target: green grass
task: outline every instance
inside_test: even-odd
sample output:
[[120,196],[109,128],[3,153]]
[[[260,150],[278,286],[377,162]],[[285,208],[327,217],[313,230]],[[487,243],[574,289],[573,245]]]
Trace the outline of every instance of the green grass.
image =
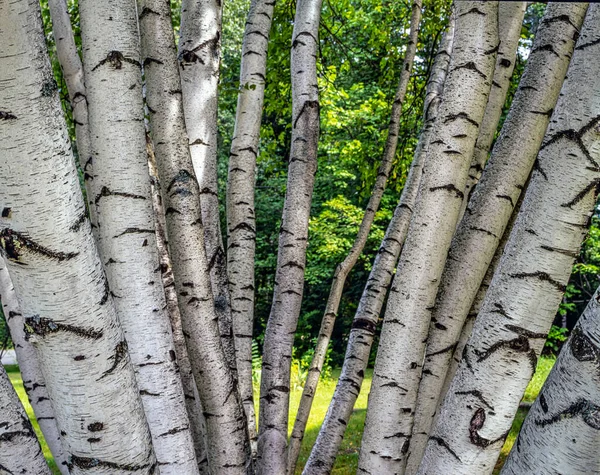
[[[356,472],[361,439],[366,413],[367,402],[372,380],[372,370],[367,370],[360,395],[357,401],[336,461],[332,475],[344,475]],[[310,450],[316,440],[321,423],[325,416],[330,401],[332,397],[340,370],[334,370],[331,379],[320,382],[308,422],[295,474],[300,474],[310,454]],[[32,422],[35,430],[40,440],[44,454],[55,474],[59,473],[41,433],[23,387],[21,377],[17,367],[7,367],[8,374],[19,395]],[[539,359],[536,372],[525,392],[523,402],[532,403],[535,399],[554,364],[555,359],[543,357]],[[524,419],[527,413],[527,409],[519,409],[510,432],[503,447],[497,464],[494,473],[498,473],[515,441]],[[299,404],[303,388],[297,386],[291,390],[289,429],[291,433],[296,411]]]

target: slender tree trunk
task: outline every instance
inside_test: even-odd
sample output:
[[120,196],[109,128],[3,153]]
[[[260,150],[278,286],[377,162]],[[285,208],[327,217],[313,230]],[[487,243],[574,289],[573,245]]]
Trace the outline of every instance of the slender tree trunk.
[[287,467],[286,454],[290,383],[290,368],[293,342],[303,294],[309,219],[314,180],[317,169],[317,155],[319,132],[319,103],[317,79],[317,63],[319,28],[322,0],[298,0],[292,36],[291,59],[292,105],[292,134],[286,194],[279,237],[279,245],[273,302],[265,333],[260,398],[260,415],[258,449],[258,472],[263,475],[281,475],[286,473]]
[[311,362],[289,444],[288,457],[288,474],[293,475],[299,454],[306,426],[311,409],[334,326],[344,286],[348,275],[356,263],[365,245],[376,213],[379,207],[396,152],[402,109],[416,51],[419,27],[421,16],[422,0],[413,0],[410,27],[409,38],[400,76],[400,80],[392,106],[390,122],[382,159],[374,186],[357,235],[353,244],[347,256],[336,268],[321,325],[314,355]]
[[380,314],[407,231],[415,201],[430,138],[437,115],[449,62],[453,36],[453,20],[444,35],[436,56],[428,83],[424,104],[423,127],[407,179],[402,194],[377,255],[356,312],[350,334],[343,366],[331,403],[310,456],[303,473],[308,474],[323,474],[330,473],[332,469],[363,380]]
[[89,119],[94,160],[91,184],[98,226],[96,237],[108,279],[108,285],[126,336],[157,458],[162,473],[175,473],[194,460],[189,423],[184,405],[184,396],[178,373],[171,331],[166,310],[156,243],[143,111],[140,54],[135,1],[81,0],[80,12]]
[[24,319],[19,307],[16,295],[4,260],[0,258],[0,299],[2,303],[2,308],[15,350],[24,387],[42,433],[58,467],[63,475],[68,475],[67,462],[62,445],[60,434],[58,429],[43,375],[32,344],[27,340],[24,330]]
[[236,118],[230,153],[227,192],[227,267],[231,300],[232,319],[240,394],[246,415],[253,456],[256,456],[257,433],[252,381],[252,347],[255,289],[255,244],[256,240],[255,201],[256,158],[258,154],[265,85],[268,43],[275,1],[269,0],[252,0],[247,18],[241,54],[240,85],[236,113]]
[[205,247],[208,260],[215,310],[218,316],[220,332],[227,361],[236,380],[237,374],[226,260],[221,233],[217,183],[217,141],[218,137],[217,124],[218,90],[221,40],[222,0],[182,0],[179,54],[179,62],[183,95],[183,104],[190,150],[195,175],[199,184]]
[[500,45],[497,55],[493,81],[483,120],[480,126],[467,182],[464,192],[465,198],[462,205],[459,221],[463,216],[475,186],[478,182],[488,157],[500,119],[516,61],[516,56],[527,2],[499,2],[498,23]]
[[75,126],[77,155],[84,174],[84,181],[86,189],[86,195],[91,222],[96,225],[94,209],[89,181],[92,176],[92,156],[91,141],[88,120],[87,102],[83,68],[75,42],[66,0],[48,0],[52,23],[52,28],[56,46],[57,57],[61,67],[68,92]]
[[248,449],[245,422],[239,396],[227,364],[221,343],[213,301],[207,258],[204,245],[204,234],[201,207],[201,191],[195,176],[186,132],[181,94],[181,85],[171,23],[169,5],[160,0],[138,0],[138,4],[146,81],[146,96],[160,181],[164,184],[163,193],[169,247],[182,322],[196,382],[206,416],[208,461],[211,473],[247,473]]
[[[575,44],[575,37],[582,23],[586,8],[584,4],[551,3],[539,28],[526,68],[509,114],[480,183],[476,187],[466,213],[454,236],[433,311],[417,407],[417,412],[411,445],[412,473],[416,471],[423,454],[450,361],[473,301],[479,288],[531,171],[563,82]],[[515,147],[515,137],[519,137],[519,145]]]
[[431,434],[419,473],[491,473],[524,391],[535,370],[537,360],[563,294],[596,201],[600,171],[596,161],[600,158],[600,91],[595,86],[595,79],[600,73],[597,16],[591,14],[586,21],[542,147],[522,207],[463,354],[462,360],[450,386]]
[[[426,340],[437,287],[460,209],[466,180],[479,125],[482,121],[490,89],[498,44],[498,2],[461,2],[456,4],[456,26],[454,46],[442,104],[428,153],[425,171],[421,182],[415,211],[390,293],[377,355],[358,468],[365,473],[402,473],[406,462]],[[465,89],[470,91],[469,95],[460,94]]]
[[51,473],[43,455],[40,445],[31,423],[9,379],[4,367],[0,364],[0,472],[10,475],[20,473],[42,475]]
[[88,473],[93,466],[96,473],[126,474],[139,473],[158,473],[150,437],[127,348],[92,235],[55,83],[47,55],[38,1],[0,2],[0,43],[4,46],[0,69],[0,175],[3,181],[0,187],[0,246],[7,263],[25,322],[25,329],[36,350],[72,474]]

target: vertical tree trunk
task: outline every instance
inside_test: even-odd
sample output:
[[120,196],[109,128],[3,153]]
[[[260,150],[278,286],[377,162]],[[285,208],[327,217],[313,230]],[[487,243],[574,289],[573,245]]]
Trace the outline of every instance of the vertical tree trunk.
[[256,239],[255,200],[256,160],[258,153],[265,85],[268,43],[275,1],[270,0],[252,0],[247,18],[242,46],[239,90],[235,124],[230,153],[227,192],[227,267],[231,300],[232,319],[240,395],[244,406],[253,454],[256,455],[257,433],[252,381],[252,347],[255,289],[255,243]]
[[29,474],[42,475],[51,473],[43,455],[40,445],[30,421],[9,379],[4,367],[0,364],[0,472],[8,474]]
[[249,460],[246,428],[239,396],[227,364],[221,343],[210,284],[209,267],[205,250],[201,211],[200,189],[194,173],[185,126],[179,73],[171,23],[169,5],[159,0],[138,0],[140,22],[146,81],[146,94],[156,158],[163,194],[169,247],[184,335],[187,339],[187,345],[207,424],[207,454],[211,473],[245,474]]
[[162,473],[176,473],[194,459],[188,418],[185,409],[183,391],[178,373],[162,283],[156,243],[143,111],[140,52],[135,1],[99,0],[81,0],[80,12],[90,131],[92,136],[93,166],[92,192],[98,225],[96,237],[107,275],[109,292],[114,298],[119,318],[124,330],[158,461]]
[[0,2],[0,44],[4,45],[0,68],[0,175],[2,182],[0,189],[0,247],[6,260],[24,318],[29,340],[34,344],[68,458],[70,474],[89,473],[90,467],[96,467],[96,473],[126,474],[137,473],[158,473],[150,437],[127,348],[88,221],[66,127],[46,50],[38,1]]
[[[418,387],[429,324],[438,284],[459,213],[465,185],[479,126],[483,118],[492,79],[498,42],[497,20],[498,2],[461,2],[456,4],[456,27],[453,51],[442,103],[430,147],[425,171],[420,185],[416,207],[388,300],[375,367],[359,461],[359,469],[366,473],[403,473],[408,451]],[[469,95],[460,94],[465,89],[470,91]]]
[[219,327],[225,353],[230,369],[237,380],[237,374],[226,260],[221,233],[217,183],[217,124],[218,90],[221,40],[222,0],[182,0],[179,59],[185,119],[193,168],[199,184],[205,247],[208,260],[215,310],[219,320]]
[[409,38],[401,71],[399,83],[392,106],[390,122],[382,159],[371,195],[355,240],[347,256],[336,268],[321,325],[313,358],[311,362],[294,425],[289,444],[288,457],[288,475],[293,474],[300,451],[302,441],[321,373],[336,318],[346,279],[362,252],[367,239],[376,213],[379,207],[396,152],[402,109],[416,51],[419,27],[421,16],[422,0],[413,0],[410,27]]
[[[467,211],[454,236],[433,311],[417,407],[411,454],[414,454],[413,473],[422,457],[452,354],[474,299],[531,171],[569,64],[578,30],[582,23],[586,8],[584,4],[551,3],[540,26],[523,76],[512,106],[489,162],[468,206]],[[515,147],[515,137],[519,137],[519,145]]]
[[459,221],[463,216],[475,186],[480,178],[489,154],[501,116],[516,61],[516,56],[527,2],[499,2],[498,22],[500,46],[497,55],[493,81],[483,120],[480,126],[468,178],[464,192],[465,198],[462,205]]
[[565,289],[597,197],[600,172],[597,162],[600,157],[600,91],[594,85],[599,73],[597,15],[591,14],[586,21],[542,147],[522,207],[463,354],[462,361],[450,386],[431,434],[419,473],[435,473],[441,470],[453,473],[491,473],[524,391],[535,370],[537,360]]
[[0,299],[2,303],[2,307],[14,346],[24,387],[42,433],[58,467],[63,475],[68,475],[67,462],[62,445],[61,439],[43,375],[32,344],[27,340],[24,330],[24,319],[19,307],[16,295],[4,260],[0,258]]
[[322,0],[298,0],[292,36],[291,59],[292,105],[292,133],[287,185],[280,232],[273,302],[265,333],[260,398],[260,414],[258,452],[258,466],[260,475],[284,475],[287,469],[286,454],[292,346],[302,301],[310,209],[315,176],[317,169],[317,155],[319,132],[319,103],[317,79],[317,63],[319,28]]

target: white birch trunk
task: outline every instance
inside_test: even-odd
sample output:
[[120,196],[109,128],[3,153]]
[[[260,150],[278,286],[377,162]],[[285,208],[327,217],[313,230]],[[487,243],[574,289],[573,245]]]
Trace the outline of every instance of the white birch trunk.
[[51,472],[46,462],[38,440],[31,423],[21,402],[9,379],[4,367],[0,364],[0,473],[9,475],[18,474],[50,475]]
[[24,327],[24,319],[19,307],[17,298],[4,260],[0,258],[0,299],[2,303],[2,308],[15,350],[24,387],[43,435],[57,465],[63,475],[68,475],[67,462],[62,445],[60,434],[58,429],[43,375],[32,344],[26,338]]
[[206,420],[206,437],[208,461],[211,474],[245,474],[249,463],[246,425],[238,393],[222,348],[213,300],[208,263],[204,243],[204,234],[201,207],[201,191],[195,176],[186,132],[177,59],[171,26],[169,5],[159,0],[138,0],[146,83],[146,94],[156,158],[162,189],[170,254],[182,323],[183,336],[187,338],[188,351]]
[[260,413],[258,451],[258,470],[261,475],[284,475],[287,469],[287,437],[290,383],[290,369],[293,341],[302,301],[310,209],[315,176],[317,169],[317,154],[319,134],[319,103],[317,77],[317,63],[319,28],[322,0],[298,0],[292,36],[291,57],[292,107],[292,131],[286,195],[283,209],[272,307],[265,332],[260,397]]
[[34,344],[61,435],[71,474],[138,474],[158,473],[150,437],[127,348],[91,231],[57,91],[47,55],[38,1],[0,2],[0,42],[4,47],[0,70],[0,175],[2,182],[0,189],[0,243],[19,302],[29,340]]
[[[430,147],[414,213],[388,300],[374,372],[359,460],[359,470],[363,473],[402,473],[406,462],[426,340],[437,287],[459,214],[465,184],[479,125],[482,121],[490,89],[498,44],[497,20],[498,2],[461,2],[456,4],[456,26],[453,50],[442,103]],[[471,91],[467,96],[460,93],[465,89]]]
[[419,473],[436,473],[441,470],[456,474],[477,473],[484,474],[491,473],[524,391],[535,370],[537,360],[562,297],[597,197],[600,172],[597,162],[600,157],[600,92],[594,83],[600,73],[597,16],[591,13],[585,23],[547,132],[520,212],[475,324],[473,332],[464,349],[462,360],[441,407],[439,416],[431,434]]
[[161,279],[155,232],[143,111],[139,37],[135,1],[81,0],[80,12],[89,119],[93,153],[93,173],[91,184],[98,228],[96,234],[98,246],[108,278],[107,294],[113,296],[120,321],[124,330],[158,461],[163,473],[175,473],[187,466],[194,457],[190,446],[191,436],[169,323]]
[[459,217],[459,221],[463,216],[473,191],[481,175],[488,157],[502,113],[514,68],[527,2],[511,2],[499,2],[498,27],[500,45],[497,55],[492,85],[483,120],[480,126],[467,182],[464,192],[464,199]]
[[320,377],[336,318],[346,279],[362,252],[381,201],[396,152],[402,109],[416,51],[422,5],[422,0],[413,0],[410,24],[409,38],[401,71],[399,83],[392,106],[390,122],[382,159],[374,186],[356,237],[348,254],[335,270],[329,296],[326,305],[313,358],[311,362],[294,425],[289,444],[288,455],[288,474],[293,475],[299,454],[306,426]]
[[208,260],[215,310],[218,316],[221,337],[228,364],[236,380],[237,374],[226,260],[220,226],[217,180],[217,125],[218,91],[221,39],[222,0],[182,0],[179,54],[179,61],[185,120],[194,172],[199,184],[205,247]]
[[[463,218],[453,239],[432,315],[415,422],[411,453],[413,458],[411,474],[415,472],[423,454],[450,361],[471,306],[531,171],[552,111],[556,104],[575,44],[575,38],[582,23],[586,8],[584,4],[551,3],[539,27],[527,65],[507,119],[487,165],[481,181],[477,186]],[[518,136],[518,146],[514,145]]]
[[255,200],[256,161],[258,154],[266,75],[268,40],[271,28],[274,5],[273,0],[252,0],[247,18],[241,52],[240,86],[236,112],[236,118],[230,153],[227,189],[227,266],[231,303],[231,309],[238,376],[239,389],[247,420],[252,452],[256,455],[257,433],[252,381],[252,345],[255,291],[255,243],[256,239]]

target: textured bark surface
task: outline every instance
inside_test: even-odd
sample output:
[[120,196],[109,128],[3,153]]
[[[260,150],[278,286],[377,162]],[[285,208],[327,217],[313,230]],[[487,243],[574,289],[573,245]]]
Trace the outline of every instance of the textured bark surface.
[[150,437],[127,348],[88,221],[66,127],[45,44],[38,1],[0,2],[0,44],[4,45],[0,68],[0,175],[2,182],[0,189],[0,246],[7,263],[25,322],[25,329],[36,350],[72,474],[146,474],[158,472]]
[[42,433],[58,467],[63,475],[68,475],[67,462],[62,445],[60,434],[58,429],[43,375],[32,344],[27,340],[24,328],[24,318],[20,310],[15,292],[4,260],[0,258],[0,299],[2,303],[2,308],[15,350],[24,387]]
[[135,1],[80,1],[80,12],[89,119],[93,152],[93,171],[91,186],[98,228],[95,234],[108,279],[107,291],[114,299],[120,322],[124,330],[158,461],[162,473],[175,473],[190,460],[189,448],[191,437],[176,360],[161,279],[155,233],[142,98],[140,51]]
[[498,29],[500,44],[496,59],[493,81],[483,120],[480,126],[468,178],[464,192],[465,198],[462,205],[459,221],[463,216],[474,188],[478,182],[488,157],[500,119],[516,61],[516,56],[527,2],[512,2],[499,2],[498,21]]
[[475,324],[471,337],[466,344],[461,363],[449,388],[430,438],[419,473],[435,473],[441,470],[453,473],[491,473],[524,391],[535,370],[536,363],[566,286],[597,197],[600,172],[597,161],[600,157],[600,92],[594,85],[599,73],[597,16],[591,14],[578,41],[569,70],[542,146],[518,217]]
[[247,18],[241,52],[240,87],[237,104],[235,125],[230,152],[227,191],[227,268],[231,301],[231,309],[240,396],[244,406],[253,454],[256,454],[257,433],[252,381],[252,344],[255,290],[255,243],[256,239],[255,202],[256,160],[258,154],[265,85],[268,43],[275,1],[269,0],[252,0]]
[[[411,450],[414,454],[411,473],[415,472],[424,450],[451,357],[474,299],[530,173],[560,91],[586,10],[583,4],[552,3],[548,7],[537,33],[528,62],[510,111],[480,182],[477,186],[463,218],[453,239],[433,310],[419,395]],[[519,145],[515,147],[515,137],[518,137]]]
[[290,383],[290,368],[293,342],[303,294],[309,219],[314,180],[317,169],[317,153],[319,133],[319,103],[317,79],[317,63],[319,28],[322,0],[298,0],[292,36],[291,59],[292,105],[292,131],[287,186],[280,231],[276,273],[272,307],[265,332],[260,397],[260,415],[258,449],[258,470],[261,475],[277,475],[286,473],[287,437]]
[[[364,473],[402,473],[406,462],[426,340],[437,288],[452,236],[455,229],[479,125],[483,117],[491,84],[498,44],[497,20],[498,2],[461,2],[456,5],[456,26],[453,50],[438,120],[435,126],[414,213],[388,300],[374,372],[359,460],[359,472]],[[469,95],[460,94],[465,89],[470,91]]]
[[341,374],[335,389],[334,395],[303,473],[308,474],[328,474],[332,469],[355,403],[360,391],[379,317],[408,228],[423,170],[423,165],[432,131],[438,111],[452,47],[453,24],[445,34],[438,50],[427,87],[424,109],[424,124],[401,198],[389,225],[375,260],[353,321]]
[[156,0],[138,0],[146,81],[146,95],[156,159],[162,189],[170,254],[172,260],[174,279],[182,322],[182,331],[187,340],[188,352],[206,420],[206,437],[208,461],[211,473],[245,474],[249,461],[245,421],[235,383],[229,370],[221,344],[210,282],[209,267],[204,244],[204,234],[201,207],[201,191],[194,172],[186,132],[176,51],[172,34],[169,4]]
[[190,151],[195,175],[199,183],[205,248],[208,261],[215,311],[217,313],[223,346],[230,369],[237,380],[237,369],[236,365],[226,259],[220,226],[217,180],[217,112],[221,38],[222,4],[221,0],[182,0],[179,52],[179,61],[184,111]]
[[8,475],[15,474],[33,474],[37,475],[52,474],[46,462],[36,435],[29,419],[9,379],[4,367],[0,364],[0,472]]
[[372,224],[381,201],[396,152],[397,147],[401,113],[416,51],[419,27],[421,16],[422,0],[413,0],[409,37],[401,71],[399,83],[392,106],[390,122],[388,128],[388,135],[376,180],[372,191],[356,237],[348,254],[336,268],[321,325],[313,358],[311,362],[294,425],[289,444],[288,455],[288,474],[293,474],[299,454],[304,433],[316,391],[337,315],[338,309],[346,279],[362,252],[368,237]]

